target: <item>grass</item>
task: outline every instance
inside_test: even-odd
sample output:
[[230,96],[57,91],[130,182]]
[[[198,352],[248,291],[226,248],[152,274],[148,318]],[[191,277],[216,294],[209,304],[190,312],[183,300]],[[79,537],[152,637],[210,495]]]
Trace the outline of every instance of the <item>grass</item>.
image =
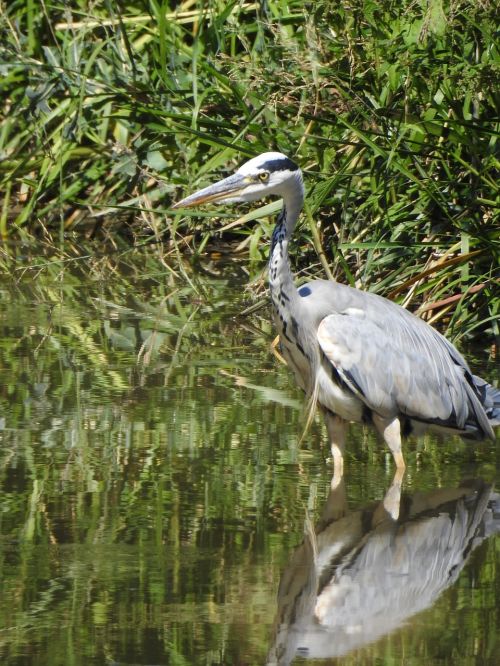
[[0,234],[7,240],[39,238],[64,254],[74,241],[122,244],[163,240],[176,257],[201,254],[211,240],[246,251],[256,270],[263,268],[275,207],[265,206],[234,223],[234,211],[224,210],[219,227],[211,210],[181,216],[168,210],[171,203],[190,189],[225,173],[247,157],[274,148],[293,156],[305,170],[309,200],[297,236],[298,269],[305,275],[326,275],[392,297],[439,326],[454,338],[498,339],[499,174],[499,127],[498,80],[500,66],[495,2],[417,0],[400,2],[361,0],[340,3],[269,0],[265,3],[212,1],[92,3],[0,1],[0,86],[4,103],[0,118]]

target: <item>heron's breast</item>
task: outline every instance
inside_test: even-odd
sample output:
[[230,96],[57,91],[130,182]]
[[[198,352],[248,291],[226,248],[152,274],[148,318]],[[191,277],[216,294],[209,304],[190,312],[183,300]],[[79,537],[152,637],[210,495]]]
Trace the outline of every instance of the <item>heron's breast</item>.
[[292,369],[298,386],[310,396],[317,387],[318,402],[346,420],[361,421],[363,417],[363,403],[346,387],[334,382],[332,378],[319,361],[320,357],[320,347],[314,336],[308,334],[308,327],[295,321],[293,317],[274,308],[274,315],[275,321],[280,337],[280,347],[287,364]]
[[273,307],[273,313],[275,322],[280,338],[280,346],[282,354],[288,364],[294,373],[298,385],[307,393],[311,393],[313,386],[312,378],[313,374],[314,359],[318,353],[312,348],[304,327],[295,317],[285,310],[282,310],[278,307]]

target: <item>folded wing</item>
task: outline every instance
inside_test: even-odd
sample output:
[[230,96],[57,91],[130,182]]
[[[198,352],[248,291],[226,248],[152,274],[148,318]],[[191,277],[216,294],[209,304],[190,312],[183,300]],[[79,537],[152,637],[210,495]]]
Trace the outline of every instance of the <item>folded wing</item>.
[[328,361],[332,363],[345,383],[372,410],[382,416],[391,417],[402,414],[417,420],[465,431],[478,430],[480,436],[495,437],[477,393],[471,373],[464,360],[447,340],[424,322],[396,306],[377,315],[377,309],[352,308],[324,317],[318,326],[317,339]]

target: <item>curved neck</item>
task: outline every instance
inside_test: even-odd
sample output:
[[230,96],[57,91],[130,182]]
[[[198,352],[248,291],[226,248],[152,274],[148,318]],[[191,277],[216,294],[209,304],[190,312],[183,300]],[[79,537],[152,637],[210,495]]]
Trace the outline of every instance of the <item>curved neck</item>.
[[283,208],[279,215],[273,232],[269,262],[269,280],[273,302],[276,294],[283,294],[290,299],[296,292],[291,271],[288,253],[288,244],[303,206],[304,192],[300,171],[296,179],[290,184],[288,189],[283,196]]

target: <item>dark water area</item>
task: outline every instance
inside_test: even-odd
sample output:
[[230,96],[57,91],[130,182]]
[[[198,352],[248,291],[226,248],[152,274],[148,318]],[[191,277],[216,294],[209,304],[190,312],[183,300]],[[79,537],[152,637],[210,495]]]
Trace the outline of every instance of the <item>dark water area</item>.
[[[197,268],[162,265],[156,250],[139,252],[126,260],[48,263],[3,275],[0,290],[0,659],[1,665],[216,665],[495,664],[500,662],[500,502],[499,447],[493,442],[475,444],[429,437],[406,443],[407,468],[400,502],[396,502],[392,456],[371,433],[353,425],[349,434],[344,483],[331,490],[332,468],[324,426],[318,417],[300,443],[307,410],[288,370],[271,354],[274,335],[266,307],[245,318],[237,315],[253,301],[245,290],[248,278],[241,266],[206,261]],[[494,367],[485,351],[474,355],[474,369],[493,380]]]

